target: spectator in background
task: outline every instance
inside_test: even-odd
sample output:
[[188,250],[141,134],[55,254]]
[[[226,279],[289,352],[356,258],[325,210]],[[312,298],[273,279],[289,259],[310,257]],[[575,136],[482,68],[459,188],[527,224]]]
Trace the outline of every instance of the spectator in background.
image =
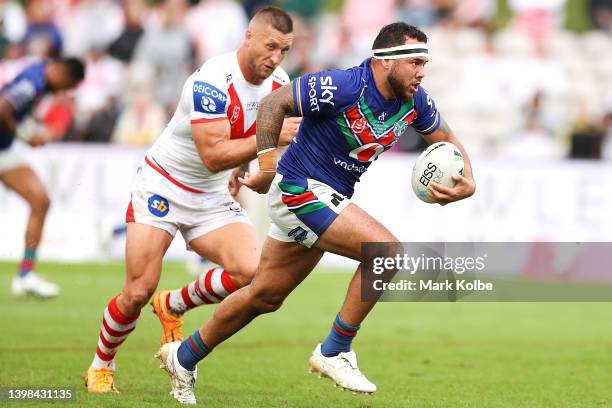
[[538,41],[542,41],[546,39],[553,33],[555,29],[562,26],[565,18],[565,8],[567,0],[541,0],[537,1],[527,0],[509,0],[508,3],[514,15],[514,24],[533,39]]
[[486,27],[490,25],[490,21],[494,18],[496,10],[496,0],[461,0],[456,2],[453,12],[453,17],[462,27]]
[[595,26],[596,27],[603,30],[606,30],[612,34],[612,2],[609,0],[589,0],[588,3],[589,13],[592,20]]
[[86,66],[86,72],[85,79],[77,89],[75,93],[76,98],[77,140],[96,142],[108,142],[111,137],[114,125],[119,114],[119,101],[123,91],[124,83],[124,69],[121,63],[104,52],[104,46],[100,45],[91,48],[85,60]]
[[284,67],[290,78],[297,77],[310,72],[320,71],[322,67],[316,64],[313,60],[313,48],[312,46],[315,41],[315,35],[310,25],[305,22],[302,18],[296,15],[291,15],[293,22],[293,43],[291,53],[289,53],[284,62]]
[[164,108],[153,98],[152,92],[146,74],[133,70],[131,83],[129,88],[125,106],[118,119],[112,137],[112,142],[127,145],[133,145],[148,146],[160,135],[165,125],[167,120]]
[[[155,70],[153,79],[155,98],[169,112],[174,110],[176,101],[185,80],[194,69],[193,48],[189,35],[183,27],[184,18],[188,8],[187,0],[165,0],[159,7],[138,43],[134,53],[134,61]],[[201,27],[207,26],[209,20],[200,21]],[[215,40],[221,42],[222,37],[216,35]]]
[[62,32],[64,40],[65,54],[69,55],[84,56],[94,47],[105,49],[120,35],[123,29],[124,20],[122,10],[117,1],[109,0],[79,0],[76,6],[71,8],[62,28]]
[[277,0],[273,2],[275,7],[277,6],[292,14],[296,14],[300,16],[303,20],[309,21],[318,15],[323,2],[322,0],[311,0],[307,1],[299,0]]
[[236,2],[232,0],[202,0],[188,11],[185,21],[185,25],[194,43],[196,51],[196,61],[198,65],[213,56],[218,55],[234,50],[241,44],[248,22],[244,9]]
[[50,4],[44,0],[30,0],[27,5],[26,11],[28,26],[23,41],[28,54],[44,58],[54,58],[60,56],[62,49],[62,38],[58,29],[52,20],[51,9]]
[[127,63],[131,61],[136,45],[143,33],[143,22],[148,11],[148,7],[145,0],[130,0],[123,3],[123,9],[125,21],[123,32],[120,35],[110,46],[108,51],[110,56]]
[[513,160],[556,159],[562,159],[565,155],[561,147],[555,142],[553,133],[547,127],[545,121],[542,103],[542,93],[536,92],[530,103],[524,113],[524,123],[522,128],[518,133],[511,141],[505,152],[505,156]]
[[358,65],[363,58],[371,54],[370,45],[381,27],[393,21],[396,14],[396,0],[378,0],[375,4],[368,0],[345,0],[341,12],[342,25],[348,32],[349,39],[351,48],[355,58],[354,65]]
[[421,27],[431,27],[438,19],[438,13],[432,4],[432,0],[404,0],[399,2],[398,13],[398,21],[407,21],[416,26]]
[[25,33],[27,24],[25,14],[21,5],[19,2],[11,0],[0,0],[0,56],[4,56],[6,46],[11,43],[17,43],[22,39]]

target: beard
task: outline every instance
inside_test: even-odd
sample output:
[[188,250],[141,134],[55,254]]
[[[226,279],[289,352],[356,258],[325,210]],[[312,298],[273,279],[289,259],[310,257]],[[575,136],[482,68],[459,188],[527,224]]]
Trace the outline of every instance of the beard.
[[387,80],[395,97],[403,102],[409,102],[412,98],[412,94],[408,92],[408,88],[404,84],[398,77],[394,68],[389,74]]

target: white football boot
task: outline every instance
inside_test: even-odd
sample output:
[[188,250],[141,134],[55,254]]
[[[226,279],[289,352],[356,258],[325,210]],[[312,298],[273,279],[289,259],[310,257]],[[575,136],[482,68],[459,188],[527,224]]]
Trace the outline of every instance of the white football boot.
[[328,377],[339,387],[350,390],[356,393],[374,393],[377,389],[376,385],[371,382],[362,374],[357,365],[357,358],[355,352],[352,350],[348,352],[343,352],[333,357],[325,357],[321,352],[321,344],[318,344],[309,360],[309,369],[311,373],[318,373],[319,378]]
[[43,298],[50,298],[58,295],[60,290],[58,285],[48,281],[38,275],[33,270],[23,277],[17,275],[13,278],[11,288],[13,295],[20,296],[27,294]]
[[197,366],[194,371],[189,371],[182,367],[179,362],[177,356],[177,352],[181,342],[176,341],[163,344],[155,355],[161,362],[160,368],[165,369],[170,378],[172,389],[170,393],[177,401],[183,404],[196,404],[196,398],[193,392],[194,387],[197,376]]

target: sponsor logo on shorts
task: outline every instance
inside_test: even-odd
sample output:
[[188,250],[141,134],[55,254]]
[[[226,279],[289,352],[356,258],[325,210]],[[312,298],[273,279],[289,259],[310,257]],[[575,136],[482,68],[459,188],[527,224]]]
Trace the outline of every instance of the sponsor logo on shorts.
[[169,211],[169,204],[168,200],[158,195],[152,195],[148,200],[148,208],[150,212],[154,215],[158,217],[163,217],[167,215]]
[[307,237],[308,233],[304,228],[300,227],[297,227],[293,229],[288,233],[288,236],[292,238],[298,243],[302,243]]
[[193,87],[194,110],[201,113],[218,114],[224,113],[227,100],[227,97],[225,93],[214,86],[206,82],[196,81]]

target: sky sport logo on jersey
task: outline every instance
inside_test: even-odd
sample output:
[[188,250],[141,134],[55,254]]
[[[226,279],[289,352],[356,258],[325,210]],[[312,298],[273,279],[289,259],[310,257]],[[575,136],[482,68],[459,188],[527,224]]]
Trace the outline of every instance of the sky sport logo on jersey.
[[195,81],[193,88],[193,98],[195,111],[202,113],[213,114],[224,114],[227,101],[227,97],[223,91],[208,83],[200,81]]

